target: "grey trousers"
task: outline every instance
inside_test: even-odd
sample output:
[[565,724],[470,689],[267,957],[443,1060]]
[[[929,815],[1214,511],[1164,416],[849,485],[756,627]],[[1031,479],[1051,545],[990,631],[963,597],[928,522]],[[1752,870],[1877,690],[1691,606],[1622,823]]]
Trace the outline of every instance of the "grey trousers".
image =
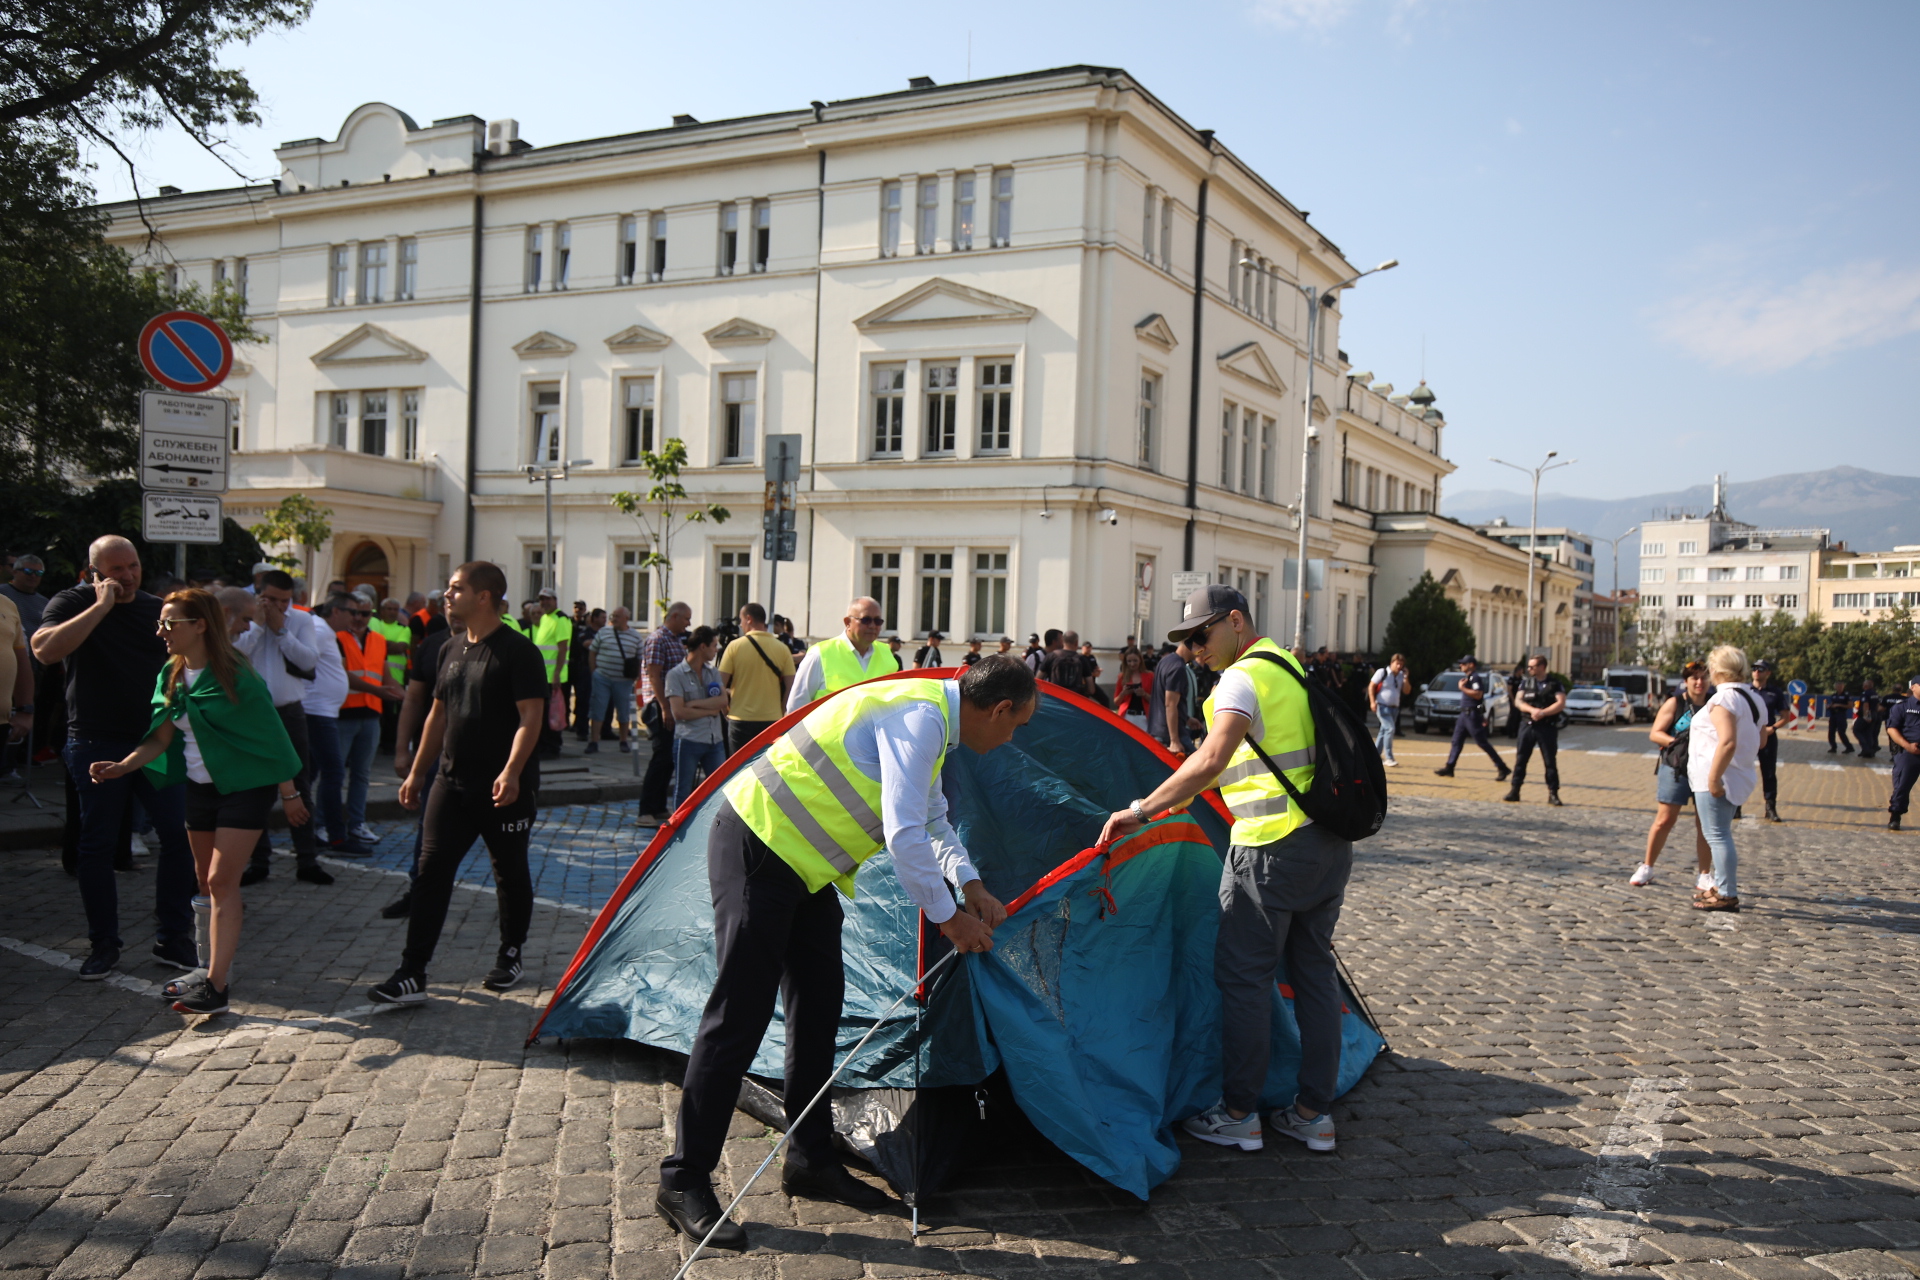
[[1305,1108],[1326,1113],[1335,1097],[1341,1045],[1341,994],[1331,942],[1352,867],[1353,845],[1309,823],[1278,841],[1262,846],[1231,845],[1219,889],[1221,911],[1213,972],[1222,998],[1223,1101],[1232,1111],[1257,1111],[1270,1066],[1273,992],[1283,961],[1302,1042],[1297,1101]]

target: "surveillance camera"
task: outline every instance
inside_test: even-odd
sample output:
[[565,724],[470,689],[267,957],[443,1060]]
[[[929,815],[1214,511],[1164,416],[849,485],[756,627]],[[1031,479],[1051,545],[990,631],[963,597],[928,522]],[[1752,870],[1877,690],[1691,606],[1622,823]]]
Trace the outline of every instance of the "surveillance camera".
[[1117,525],[1118,515],[1117,511],[1110,507],[1099,510],[1098,519],[1100,522],[1112,525]]
[[1309,425],[1306,430],[1306,438],[1310,440],[1318,439],[1320,435],[1320,430],[1317,425]]

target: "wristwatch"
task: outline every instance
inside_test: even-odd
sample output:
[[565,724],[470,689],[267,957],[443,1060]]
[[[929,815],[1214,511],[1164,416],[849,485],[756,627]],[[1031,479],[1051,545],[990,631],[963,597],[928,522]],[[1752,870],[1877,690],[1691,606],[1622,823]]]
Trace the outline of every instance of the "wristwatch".
[[1130,806],[1130,811],[1135,821],[1144,826],[1149,819],[1143,808],[1142,799],[1135,799]]

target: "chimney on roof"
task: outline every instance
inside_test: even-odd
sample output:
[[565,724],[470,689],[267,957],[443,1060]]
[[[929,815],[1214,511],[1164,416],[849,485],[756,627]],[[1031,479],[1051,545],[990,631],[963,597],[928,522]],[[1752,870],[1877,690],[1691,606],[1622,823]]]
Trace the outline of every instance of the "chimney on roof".
[[181,188],[171,185],[163,185],[158,188],[158,194],[162,196],[172,196],[182,194]]
[[677,114],[673,116],[673,123],[674,127],[683,127],[693,125],[700,122],[695,117],[689,114]]
[[517,119],[504,118],[487,122],[487,152],[494,155],[508,155],[520,149],[516,144],[519,142],[519,128]]
[[928,89],[936,86],[936,82],[931,77],[923,76],[910,77],[909,88],[915,90]]

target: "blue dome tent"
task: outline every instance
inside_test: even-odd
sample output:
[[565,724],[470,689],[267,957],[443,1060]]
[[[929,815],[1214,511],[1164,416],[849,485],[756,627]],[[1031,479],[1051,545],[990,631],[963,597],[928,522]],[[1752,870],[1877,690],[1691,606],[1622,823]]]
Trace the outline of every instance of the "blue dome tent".
[[[843,1056],[905,989],[920,984],[917,1002],[876,1033],[840,1077],[833,1101],[838,1140],[878,1169],[912,1205],[934,1189],[956,1161],[986,1094],[976,1092],[1000,1071],[1014,1100],[1040,1133],[1097,1174],[1143,1199],[1179,1166],[1173,1126],[1219,1096],[1219,999],[1211,976],[1219,882],[1231,821],[1213,793],[1109,848],[1095,847],[1107,815],[1157,787],[1179,762],[1137,729],[1088,700],[1042,681],[1039,709],[1007,746],[983,756],[956,748],[941,771],[953,822],[989,889],[1013,910],[989,954],[964,956],[923,984],[921,979],[950,949],[891,876],[884,849],[862,867],[844,925],[847,988],[838,1046]],[[683,1053],[689,1050],[716,972],[705,851],[722,784],[818,703],[778,722],[701,786],[655,835],[589,930],[532,1036],[623,1038]],[[1300,1055],[1289,990],[1282,980],[1275,991],[1274,1056],[1261,1105],[1279,1107],[1293,1097]],[[775,1083],[782,1069],[783,1027],[777,1016],[761,1048],[741,1106],[771,1124],[783,1125]],[[1349,987],[1338,1089],[1350,1090],[1385,1044]],[[958,672],[909,670],[880,679],[950,678]]]

